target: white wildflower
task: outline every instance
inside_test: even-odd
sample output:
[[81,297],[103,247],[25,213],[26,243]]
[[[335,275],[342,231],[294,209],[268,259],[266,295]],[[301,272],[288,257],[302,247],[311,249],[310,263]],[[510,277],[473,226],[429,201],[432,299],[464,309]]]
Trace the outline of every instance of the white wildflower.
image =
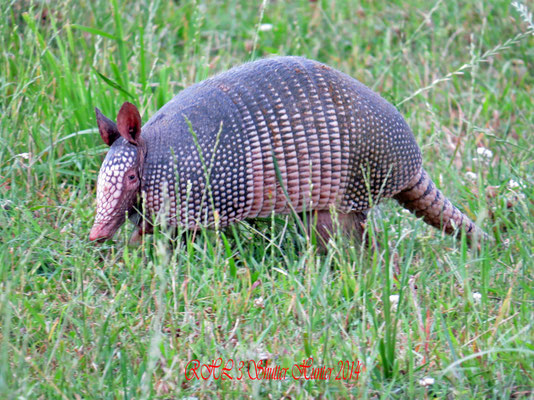
[[521,184],[516,181],[512,179],[510,179],[507,185],[507,189],[513,191],[521,187]]
[[477,154],[481,156],[483,158],[487,160],[491,160],[493,157],[493,152],[490,150],[486,148],[482,147],[478,147],[477,150]]
[[264,32],[271,31],[273,29],[273,25],[268,23],[263,23],[265,24],[260,24],[258,28],[259,31]]
[[466,179],[471,182],[476,182],[477,178],[477,174],[474,173],[470,171],[469,171],[465,173],[465,175]]
[[472,295],[473,299],[475,303],[479,303],[481,299],[482,295],[478,292],[473,292]]
[[263,298],[260,296],[254,300],[254,304],[256,307],[261,308],[263,309],[265,306]]
[[268,350],[258,351],[258,359],[261,360],[268,360],[272,358],[272,354],[267,351]]
[[393,310],[396,310],[399,302],[399,295],[395,295],[397,294],[393,295],[390,295],[389,298],[390,303]]
[[433,385],[435,383],[435,379],[431,377],[425,377],[421,379],[420,378],[419,383],[420,385],[425,387]]
[[260,343],[257,347],[254,352],[256,354],[252,357],[258,360],[267,360],[272,359],[272,354],[268,351],[263,343]]
[[512,207],[525,200],[526,199],[526,195],[520,191],[525,187],[521,182],[516,181],[512,179],[507,182],[507,189],[508,191],[505,195],[508,203],[508,207]]

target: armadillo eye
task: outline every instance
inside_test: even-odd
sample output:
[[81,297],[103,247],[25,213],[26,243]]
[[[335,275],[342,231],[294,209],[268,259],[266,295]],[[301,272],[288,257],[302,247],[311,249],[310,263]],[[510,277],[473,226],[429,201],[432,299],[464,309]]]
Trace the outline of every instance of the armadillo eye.
[[128,176],[128,179],[131,181],[135,180],[136,177],[135,174],[132,174]]

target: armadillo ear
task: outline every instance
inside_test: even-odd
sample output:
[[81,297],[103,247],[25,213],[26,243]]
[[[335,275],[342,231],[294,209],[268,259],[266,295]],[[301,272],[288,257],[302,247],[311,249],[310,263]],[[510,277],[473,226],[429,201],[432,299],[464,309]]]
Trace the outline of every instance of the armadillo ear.
[[96,118],[102,140],[110,147],[113,143],[120,135],[119,131],[116,124],[111,120],[104,116],[99,109],[95,107]]
[[125,102],[119,111],[117,118],[117,122],[118,130],[121,136],[134,145],[138,145],[141,132],[141,119],[140,115],[136,106],[128,102]]

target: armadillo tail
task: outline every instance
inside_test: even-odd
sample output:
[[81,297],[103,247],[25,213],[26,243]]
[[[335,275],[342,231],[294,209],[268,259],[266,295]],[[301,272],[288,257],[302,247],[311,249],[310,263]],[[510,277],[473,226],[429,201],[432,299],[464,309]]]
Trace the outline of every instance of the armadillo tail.
[[404,207],[409,210],[417,216],[422,217],[425,222],[451,235],[458,233],[461,229],[465,231],[468,241],[471,242],[475,237],[489,239],[488,235],[475,225],[473,221],[454,206],[435,185],[424,169],[422,168],[407,185],[406,188],[393,197]]

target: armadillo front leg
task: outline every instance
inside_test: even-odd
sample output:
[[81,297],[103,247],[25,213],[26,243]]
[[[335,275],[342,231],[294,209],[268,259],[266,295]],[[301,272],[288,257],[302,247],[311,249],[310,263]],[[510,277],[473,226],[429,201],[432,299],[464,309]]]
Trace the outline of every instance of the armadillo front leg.
[[327,247],[329,240],[336,232],[340,231],[343,236],[349,238],[350,242],[356,245],[360,245],[364,240],[364,233],[367,216],[367,212],[338,213],[334,217],[330,210],[322,210],[307,213],[301,217],[305,221],[306,229],[309,236],[313,231],[317,238],[317,244],[319,251],[324,253],[327,251]]
[[138,245],[142,243],[142,236],[148,234],[153,234],[153,225],[147,220],[141,220],[143,221],[139,221],[135,224],[137,225],[130,237],[129,242],[130,245]]

